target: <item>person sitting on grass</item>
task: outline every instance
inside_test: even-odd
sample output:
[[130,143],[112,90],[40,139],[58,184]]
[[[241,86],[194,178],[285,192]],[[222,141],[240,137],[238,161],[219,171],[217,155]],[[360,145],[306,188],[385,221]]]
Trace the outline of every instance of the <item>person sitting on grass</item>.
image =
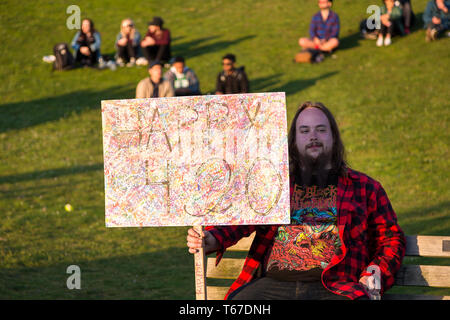
[[439,35],[447,30],[449,30],[450,24],[449,20],[450,16],[449,12],[450,6],[450,0],[432,0],[428,2],[428,3],[425,11],[423,15],[424,27],[427,29],[426,34],[426,40],[427,42],[436,40]]
[[171,60],[172,64],[171,68],[164,74],[164,79],[168,80],[172,85],[174,87],[176,96],[181,96],[200,95],[199,81],[194,71],[185,65],[185,61],[183,57],[178,56]]
[[71,43],[72,48],[74,49],[75,55],[75,62],[79,63],[83,66],[87,66],[92,67],[97,64],[101,55],[100,53],[101,39],[99,32],[95,30],[93,21],[90,19],[83,19],[81,26],[81,30],[76,33]]
[[313,16],[309,30],[310,38],[304,37],[299,39],[299,44],[303,50],[308,50],[310,49],[319,51],[329,53],[337,49],[339,45],[340,20],[338,15],[333,11],[331,9],[333,1],[331,0],[318,0],[318,4],[320,11]]
[[396,5],[395,4],[394,0],[384,0],[384,4],[381,8],[381,17],[380,15],[381,23],[381,28],[378,34],[376,45],[380,47],[384,45],[387,46],[391,45],[392,41],[392,37],[396,29],[400,34],[404,34],[403,21],[403,13],[401,7]]
[[170,31],[162,26],[164,22],[161,17],[154,17],[152,21],[150,21],[148,26],[148,30],[144,38],[141,42],[141,45],[144,55],[148,61],[149,64],[156,60],[159,61],[168,62],[171,58],[171,38]]
[[173,97],[175,94],[174,90],[170,82],[162,79],[162,70],[163,64],[159,61],[153,61],[148,68],[149,76],[141,80],[138,84],[136,90],[136,98],[148,98],[169,97]]
[[140,46],[140,34],[135,28],[133,21],[130,19],[124,19],[121,24],[121,28],[120,32],[117,36],[115,45],[117,50],[117,64],[120,66],[124,66],[125,64],[130,67],[136,65],[136,59],[138,55],[138,51]]
[[230,94],[249,93],[249,82],[243,66],[236,68],[235,64],[236,62],[236,56],[229,53],[222,57],[222,62],[223,70],[218,74],[216,82],[216,95],[225,94]]

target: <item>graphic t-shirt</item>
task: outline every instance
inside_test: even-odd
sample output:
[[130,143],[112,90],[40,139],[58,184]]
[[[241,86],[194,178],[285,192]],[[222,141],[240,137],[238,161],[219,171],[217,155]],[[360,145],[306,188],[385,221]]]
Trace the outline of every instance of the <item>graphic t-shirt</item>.
[[[170,69],[173,73],[175,75],[174,84],[173,83],[175,89],[184,88],[188,88],[189,86],[189,81],[187,78],[185,73],[178,73],[175,67],[171,67],[171,69]],[[186,71],[186,68],[185,69]]]
[[291,224],[280,226],[266,264],[266,276],[286,281],[314,281],[319,280],[323,271],[341,246],[337,226],[337,210],[336,206],[337,190],[337,175],[330,174],[325,188],[320,188],[316,185],[314,177],[310,186],[303,185],[299,178],[295,179],[294,191],[291,200]]

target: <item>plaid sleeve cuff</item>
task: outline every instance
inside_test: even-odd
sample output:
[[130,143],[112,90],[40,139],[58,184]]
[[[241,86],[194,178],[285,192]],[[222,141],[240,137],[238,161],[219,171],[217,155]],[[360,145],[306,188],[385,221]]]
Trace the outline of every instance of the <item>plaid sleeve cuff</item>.
[[[206,227],[205,230],[206,230],[212,234],[217,240],[219,244],[219,248],[220,249],[216,250],[216,267],[222,258],[224,256],[223,255],[226,250],[223,245],[225,238],[224,240],[224,235],[218,228],[210,227]],[[206,254],[210,254],[213,252],[206,252]]]

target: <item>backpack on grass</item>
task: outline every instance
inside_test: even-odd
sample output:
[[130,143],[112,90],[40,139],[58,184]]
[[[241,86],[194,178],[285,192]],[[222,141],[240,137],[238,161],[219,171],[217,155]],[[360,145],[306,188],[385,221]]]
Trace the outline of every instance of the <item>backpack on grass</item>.
[[55,45],[53,49],[54,53],[55,59],[53,66],[54,70],[67,70],[73,68],[74,64],[74,58],[72,54],[69,49],[68,45],[65,43],[60,43]]

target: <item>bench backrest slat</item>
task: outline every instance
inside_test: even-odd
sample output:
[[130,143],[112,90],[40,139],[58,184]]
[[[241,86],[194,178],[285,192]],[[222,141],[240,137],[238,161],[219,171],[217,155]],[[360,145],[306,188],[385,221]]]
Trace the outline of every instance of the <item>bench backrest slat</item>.
[[419,286],[442,287],[450,287],[450,266],[440,266],[418,265],[403,265],[399,271],[396,276],[395,283],[396,285],[411,286]]
[[216,279],[236,279],[239,275],[244,265],[245,259],[241,259],[223,258],[216,268],[215,263],[215,258],[207,258],[207,264],[206,277]]
[[406,236],[406,242],[407,240],[406,249],[406,255],[409,256],[437,257],[450,257],[450,237],[446,236],[422,236]]
[[243,238],[238,242],[234,245],[228,248],[227,247],[227,251],[244,251],[248,252],[253,241],[255,236],[255,232],[253,232],[249,237],[245,237]]

